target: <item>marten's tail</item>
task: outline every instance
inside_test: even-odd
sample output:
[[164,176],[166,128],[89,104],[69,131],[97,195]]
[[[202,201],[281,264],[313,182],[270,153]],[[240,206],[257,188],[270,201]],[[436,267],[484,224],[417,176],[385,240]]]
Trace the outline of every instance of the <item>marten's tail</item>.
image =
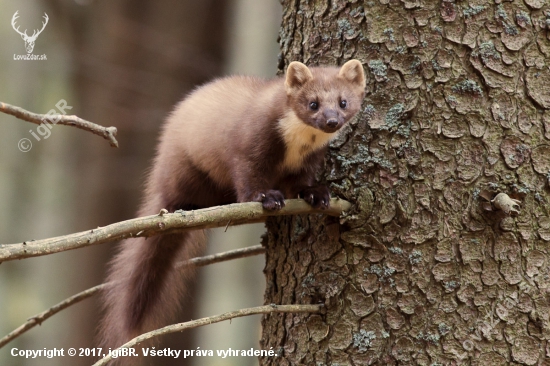
[[119,252],[112,262],[108,278],[112,285],[104,291],[103,302],[105,314],[100,327],[101,344],[105,349],[118,347],[140,334],[162,326],[175,313],[186,282],[193,276],[193,269],[182,270],[174,268],[178,260],[187,260],[199,254],[204,246],[206,240],[204,230],[181,233],[155,236],[148,238],[134,238],[123,241]]

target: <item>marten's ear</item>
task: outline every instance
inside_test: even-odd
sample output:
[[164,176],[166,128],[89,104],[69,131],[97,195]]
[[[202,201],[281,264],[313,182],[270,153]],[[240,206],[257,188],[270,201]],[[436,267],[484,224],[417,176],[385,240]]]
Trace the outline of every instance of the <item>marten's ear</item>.
[[292,92],[292,91],[301,87],[307,82],[313,79],[313,75],[306,65],[300,62],[294,61],[289,64],[286,74],[285,86],[288,94]]
[[361,62],[355,59],[354,59],[345,63],[341,68],[339,72],[339,76],[361,88],[364,89],[366,85],[366,82],[363,68]]

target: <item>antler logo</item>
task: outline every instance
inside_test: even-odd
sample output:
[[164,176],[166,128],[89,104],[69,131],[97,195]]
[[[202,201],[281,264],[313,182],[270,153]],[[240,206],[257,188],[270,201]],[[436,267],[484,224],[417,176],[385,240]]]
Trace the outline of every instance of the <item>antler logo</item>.
[[34,30],[32,35],[30,36],[27,35],[27,29],[23,32],[19,31],[19,27],[16,27],[16,21],[19,16],[17,10],[12,18],[11,24],[13,28],[16,32],[20,34],[25,43],[25,47],[28,54],[32,53],[36,40],[39,34],[43,31],[47,24],[49,19],[45,12],[43,16],[45,20],[42,24],[42,29],[38,30]]

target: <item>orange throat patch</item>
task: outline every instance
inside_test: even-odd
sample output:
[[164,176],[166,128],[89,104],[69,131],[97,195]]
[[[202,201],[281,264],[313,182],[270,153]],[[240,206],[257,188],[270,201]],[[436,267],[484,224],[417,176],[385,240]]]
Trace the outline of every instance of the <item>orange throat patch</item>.
[[326,133],[320,130],[310,126],[305,123],[291,110],[286,116],[279,121],[279,127],[282,134],[286,150],[284,160],[282,164],[283,169],[291,171],[299,171],[303,164],[304,158],[311,153],[325,146],[328,142],[336,137],[339,131],[332,133]]

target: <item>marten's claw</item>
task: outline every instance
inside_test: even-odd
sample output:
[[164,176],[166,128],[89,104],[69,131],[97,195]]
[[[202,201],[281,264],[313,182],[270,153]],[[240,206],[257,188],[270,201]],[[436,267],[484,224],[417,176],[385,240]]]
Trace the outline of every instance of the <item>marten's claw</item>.
[[277,190],[270,190],[261,194],[261,200],[263,208],[267,210],[274,211],[279,210],[285,206],[283,194]]
[[300,196],[304,198],[304,200],[314,208],[324,210],[328,208],[330,204],[330,192],[326,186],[320,186],[316,187],[310,187],[301,192]]

